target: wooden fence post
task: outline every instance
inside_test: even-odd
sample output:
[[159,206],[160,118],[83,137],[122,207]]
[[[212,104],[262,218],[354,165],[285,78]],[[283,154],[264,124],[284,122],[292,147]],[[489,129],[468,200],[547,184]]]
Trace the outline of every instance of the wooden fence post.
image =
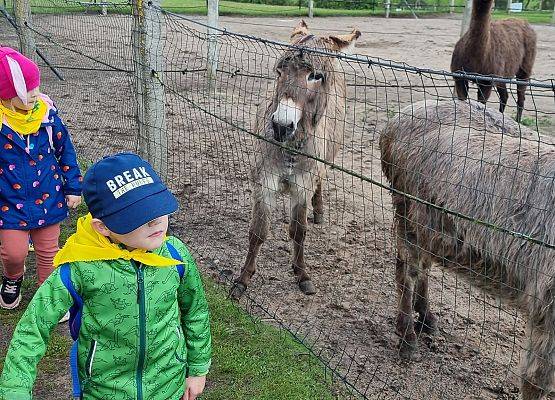
[[465,9],[463,14],[463,18],[462,20],[460,36],[462,36],[465,34],[469,27],[472,14],[472,4],[473,0],[467,0],[466,3]]
[[309,18],[313,18],[314,2],[314,0],[308,0],[308,16]]
[[15,20],[19,43],[19,49],[21,53],[32,60],[36,61],[36,47],[33,33],[26,25],[32,26],[31,21],[31,10],[29,0],[14,0],[14,14]]
[[162,49],[161,37],[163,16],[156,7],[160,5],[160,0],[133,0],[133,15],[134,19],[133,42],[135,82],[139,134],[136,149],[140,156],[147,159],[164,180],[167,178],[168,150],[165,107],[165,92],[163,84],[163,74],[164,68],[161,55]]
[[386,0],[385,5],[385,17],[388,18],[389,18],[390,14],[391,0]]
[[217,37],[218,31],[211,28],[218,28],[218,23],[219,13],[218,9],[219,5],[219,0],[208,0],[208,23],[209,27],[207,31],[208,35],[207,67],[207,75],[209,90],[212,91],[215,87],[216,76],[218,64],[218,52],[217,45],[218,47]]

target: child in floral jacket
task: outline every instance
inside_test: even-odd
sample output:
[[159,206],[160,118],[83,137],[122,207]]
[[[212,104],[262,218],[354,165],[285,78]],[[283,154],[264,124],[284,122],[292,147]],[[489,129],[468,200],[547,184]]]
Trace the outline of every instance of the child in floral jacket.
[[0,288],[0,308],[13,309],[18,306],[21,298],[20,292],[24,273],[24,265],[29,249],[29,235],[32,239],[36,254],[38,282],[42,283],[53,270],[52,260],[59,248],[60,222],[68,216],[68,207],[76,207],[81,201],[82,179],[71,139],[51,100],[39,91],[40,73],[36,64],[13,49],[0,46],[0,256],[3,268],[2,281]]

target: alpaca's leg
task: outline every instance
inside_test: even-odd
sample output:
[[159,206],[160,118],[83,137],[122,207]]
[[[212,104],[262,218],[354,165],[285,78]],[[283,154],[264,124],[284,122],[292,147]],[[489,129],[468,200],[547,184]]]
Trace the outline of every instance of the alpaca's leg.
[[311,200],[313,208],[313,222],[316,224],[322,224],[324,221],[323,199],[322,192],[322,183],[320,179],[318,179],[316,185],[316,189],[313,196]]
[[307,207],[306,200],[301,199],[292,206],[291,218],[289,228],[289,235],[293,242],[294,249],[293,256],[293,270],[300,288],[303,293],[310,295],[316,293],[315,288],[307,272],[307,267],[304,258],[304,244],[307,228]]
[[546,295],[537,299],[531,299],[531,308],[527,325],[527,335],[529,339],[527,352],[524,358],[522,368],[522,396],[523,400],[539,400],[544,398],[547,394],[555,389],[555,306],[552,296],[553,290],[548,290]]
[[525,96],[526,88],[528,88],[524,85],[517,85],[517,112],[516,121],[520,123],[522,115],[524,108]]
[[478,89],[478,94],[477,98],[479,102],[485,104],[491,95],[492,87],[490,84],[477,83]]
[[269,228],[270,205],[273,197],[273,192],[269,190],[258,187],[254,196],[255,200],[253,206],[252,217],[249,232],[249,247],[247,256],[239,277],[235,282],[230,291],[230,297],[237,299],[243,294],[249,284],[252,277],[256,271],[256,259],[263,242],[266,240]]
[[415,330],[413,314],[413,301],[415,281],[416,271],[410,266],[402,258],[401,252],[399,252],[396,261],[396,277],[398,304],[398,312],[396,322],[396,332],[400,338],[399,348],[401,357],[406,358],[410,358],[415,352],[417,345],[417,336]]
[[423,261],[418,271],[420,272],[417,279],[415,292],[413,296],[414,309],[418,314],[417,327],[417,331],[431,334],[435,332],[437,328],[437,318],[430,309],[429,304],[428,285],[429,287],[429,271],[431,263],[427,261]]
[[[526,85],[517,85],[517,116],[516,118],[517,122],[520,122],[524,108],[525,94],[527,87]],[[531,70],[533,65],[522,65],[515,77],[519,80],[528,80],[530,77],[530,72],[526,72]],[[532,57],[531,63],[533,64],[534,60]]]
[[458,99],[465,101],[468,97],[469,82],[465,79],[455,78],[455,89]]
[[497,83],[496,85],[497,91],[499,95],[500,103],[499,112],[503,113],[507,103],[508,97],[508,92],[505,83]]

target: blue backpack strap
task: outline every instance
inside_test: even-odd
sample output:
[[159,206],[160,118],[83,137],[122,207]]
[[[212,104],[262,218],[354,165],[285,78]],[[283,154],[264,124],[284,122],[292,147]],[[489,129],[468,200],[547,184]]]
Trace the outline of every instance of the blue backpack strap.
[[71,280],[71,270],[69,262],[60,266],[60,276],[63,283],[73,299],[73,304],[70,309],[70,314],[69,325],[71,336],[74,341],[70,353],[70,364],[72,381],[73,397],[77,399],[81,399],[82,395],[78,372],[78,338],[81,325],[81,320],[83,304],[83,301],[81,297],[77,292]]
[[[167,242],[166,241],[166,245],[173,259],[180,261],[184,261],[183,260],[181,256],[177,250],[171,243]],[[185,266],[184,264],[180,264],[176,266],[176,268],[179,274],[181,280],[185,274]]]

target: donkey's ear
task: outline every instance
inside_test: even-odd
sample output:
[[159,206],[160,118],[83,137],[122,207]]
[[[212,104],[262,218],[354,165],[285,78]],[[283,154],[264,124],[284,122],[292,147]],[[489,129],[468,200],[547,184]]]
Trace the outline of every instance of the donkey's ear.
[[308,27],[304,19],[301,19],[297,25],[293,30],[290,37],[292,43],[298,41],[301,37],[306,36],[309,34]]
[[351,53],[354,48],[354,45],[357,39],[361,36],[361,32],[357,29],[353,29],[351,33],[346,35],[342,35],[328,36],[336,50],[345,53]]

